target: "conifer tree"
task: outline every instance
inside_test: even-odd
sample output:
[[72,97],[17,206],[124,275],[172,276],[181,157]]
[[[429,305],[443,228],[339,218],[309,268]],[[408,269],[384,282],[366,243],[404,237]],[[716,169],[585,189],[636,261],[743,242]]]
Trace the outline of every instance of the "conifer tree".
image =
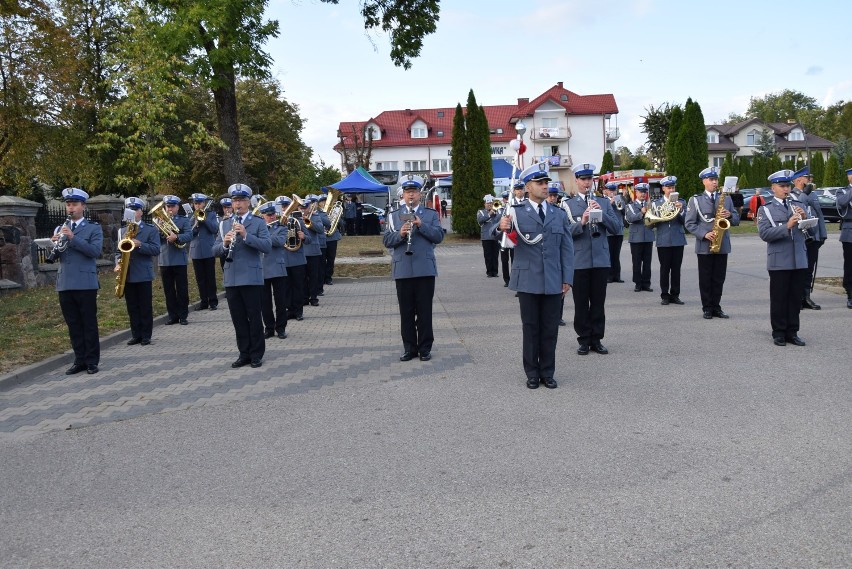
[[493,193],[493,170],[491,166],[490,141],[490,134],[484,110],[476,102],[474,92],[470,90],[463,122],[463,162],[459,165],[455,153],[460,151],[456,144],[459,117],[461,106],[457,106],[456,116],[454,120],[453,149],[453,231],[471,237],[479,235],[480,229],[476,219],[476,213],[485,194]]
[[456,108],[453,121],[453,128],[451,144],[452,174],[453,181],[452,186],[452,223],[453,231],[461,233],[466,224],[462,219],[463,215],[456,215],[458,206],[463,210],[465,201],[469,201],[464,195],[469,185],[466,178],[468,172],[467,147],[467,133],[466,118],[460,102]]
[[666,163],[666,172],[670,175],[676,175],[672,169],[672,158],[674,153],[675,141],[677,135],[683,120],[683,111],[679,105],[674,105],[671,110],[668,134],[665,147]]
[[810,166],[810,172],[813,176],[814,183],[817,185],[821,184],[825,175],[825,159],[822,152],[817,152],[812,155]]
[[825,166],[825,172],[822,184],[823,187],[837,187],[847,185],[848,180],[838,160],[834,153],[831,153]]
[[607,150],[603,156],[599,173],[601,175],[610,172],[614,171],[614,160],[611,151]]
[[698,103],[689,98],[684,108],[682,120],[675,139],[671,160],[666,160],[672,173],[678,177],[678,188],[683,197],[687,197],[704,190],[698,176],[699,172],[707,167],[708,159],[706,132],[703,115]]

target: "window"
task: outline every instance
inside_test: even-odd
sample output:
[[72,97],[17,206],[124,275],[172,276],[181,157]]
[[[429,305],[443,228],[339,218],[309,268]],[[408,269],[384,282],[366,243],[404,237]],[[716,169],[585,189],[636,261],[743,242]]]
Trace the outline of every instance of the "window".
[[439,118],[443,118],[444,116],[444,112],[442,111],[438,111],[437,113],[437,117]]
[[404,171],[427,171],[427,163],[424,159],[423,161],[404,161]]
[[503,129],[501,128],[497,128],[496,130],[496,134],[501,135],[504,133]]
[[398,170],[398,161],[386,161],[384,162],[376,162],[375,167],[376,170],[394,170],[392,171]]
[[551,156],[557,156],[560,154],[559,150],[559,146],[551,146]]
[[789,141],[803,141],[804,139],[804,135],[802,131],[798,129],[794,129],[789,133],[788,138]]
[[451,171],[449,159],[432,159],[432,172],[449,172]]
[[707,143],[718,143],[719,141],[719,136],[717,132],[712,131],[708,131],[707,134]]
[[554,129],[558,127],[557,122],[557,118],[543,118],[542,121],[542,128],[554,128]]
[[444,131],[438,131],[436,135],[436,136],[440,138],[444,137]]
[[795,155],[786,155],[785,154],[783,162],[788,162],[797,163],[797,156]]
[[724,162],[724,157],[714,157],[713,160],[713,166],[717,168],[721,168]]
[[746,146],[756,146],[761,134],[758,130],[751,130],[747,135],[747,139]]
[[427,129],[424,127],[413,127],[411,130],[411,138],[427,138]]
[[568,101],[568,95],[566,94],[561,94],[560,96],[560,100],[564,102],[567,101]]

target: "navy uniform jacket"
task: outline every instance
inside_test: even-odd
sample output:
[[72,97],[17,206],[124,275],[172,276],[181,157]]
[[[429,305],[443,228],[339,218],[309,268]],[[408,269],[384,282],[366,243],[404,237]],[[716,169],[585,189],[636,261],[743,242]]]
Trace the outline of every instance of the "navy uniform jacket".
[[[162,247],[159,257],[159,266],[176,266],[188,264],[188,254],[187,247],[179,248],[167,241],[165,236],[160,233],[161,243]],[[175,216],[173,220],[179,230],[178,236],[176,243],[188,244],[192,240],[191,223],[187,217],[183,216]]]
[[494,231],[495,225],[499,224],[500,216],[496,215],[490,215],[490,210],[484,208],[477,211],[477,221],[481,227],[481,240],[495,240]]
[[331,227],[330,219],[326,213],[322,210],[318,210],[315,214],[321,221],[321,227],[322,231],[318,234],[320,243],[320,248],[322,249],[327,248],[327,242],[328,238],[326,235],[325,231]]
[[[305,256],[305,243],[309,243],[311,239],[311,233],[307,231],[302,220],[298,220],[298,224],[305,236],[302,246],[296,251],[290,251],[285,249],[286,266],[288,267],[306,265],[307,263]],[[286,235],[286,224],[284,227]]]
[[103,251],[103,232],[101,226],[82,218],[73,232],[75,238],[68,240],[66,250],[56,255],[60,263],[57,274],[56,291],[83,290],[99,289],[96,261]]
[[[161,249],[161,245],[159,237],[160,233],[156,226],[139,221],[139,230],[135,238],[142,243],[131,252],[129,262],[126,282],[133,283],[153,281],[155,277],[153,263],[153,257],[158,256]],[[126,232],[126,228],[119,230],[119,241],[123,238]],[[121,256],[121,251],[116,251],[115,258],[117,264]]]
[[314,213],[311,217],[311,228],[305,230],[306,238],[301,249],[306,257],[311,256],[319,256],[322,254],[321,250],[325,245],[325,236],[324,234],[325,228],[318,213]]
[[817,226],[808,230],[809,234],[817,241],[825,241],[827,238],[827,230],[823,213],[817,195],[813,193],[809,194],[800,191],[793,187],[791,191],[790,197],[802,203],[799,207],[802,207],[810,217],[817,217],[818,221]]
[[786,228],[786,223],[792,215],[792,208],[786,209],[783,204],[773,197],[768,200],[766,204],[758,209],[757,216],[758,233],[761,239],[767,242],[767,271],[782,270],[807,269],[808,264],[804,233],[795,226],[791,229]]
[[[685,200],[678,199],[682,206],[680,213],[668,222],[662,222],[655,225],[656,239],[657,247],[675,247],[686,246],[687,242],[684,230],[684,221],[687,209]],[[668,200],[665,197],[653,202],[657,208]]]
[[[564,210],[545,201],[541,204],[545,207],[545,221],[541,220],[532,202],[527,201],[513,208],[518,232],[529,239],[533,239],[542,233],[543,237],[536,245],[529,245],[519,236],[515,247],[509,286],[511,290],[533,294],[561,294],[563,283],[572,284],[575,265],[574,240],[571,235],[571,225]],[[605,236],[597,239],[606,242]]]
[[[256,285],[263,285],[264,278],[261,254],[271,252],[271,241],[265,222],[249,213],[244,216],[243,224],[246,230],[246,237],[237,239],[232,256],[232,262],[224,262],[224,287]],[[230,231],[234,221],[234,216],[222,222],[213,247],[214,256],[224,256],[228,253],[224,245],[223,236]]]
[[[696,245],[695,250],[696,254],[710,254],[710,242],[703,237],[713,229],[716,210],[712,199],[706,191],[689,199],[684,223],[685,229],[695,236]],[[724,208],[732,214],[728,219],[732,227],[739,225],[740,219],[729,196],[724,196]],[[725,231],[719,254],[728,254],[731,252],[730,231]]]
[[421,219],[421,226],[413,229],[411,247],[412,255],[405,255],[407,244],[407,237],[401,236],[399,230],[404,224],[399,215],[407,210],[406,206],[389,213],[389,222],[383,237],[383,246],[392,250],[392,279],[400,279],[429,276],[437,276],[437,269],[434,249],[443,239],[444,233],[435,210],[429,209],[420,204],[413,213]]
[[645,200],[644,202],[634,201],[625,208],[625,220],[629,223],[628,236],[628,242],[633,243],[654,242],[655,238],[653,230],[644,225],[644,215],[641,211],[643,204],[646,206],[650,204],[650,200]]
[[[620,224],[616,231],[613,231],[607,228],[607,236],[616,236],[620,235],[623,236],[624,222],[624,210],[626,205],[623,199],[619,194],[614,197],[614,205],[612,202],[610,205],[619,220]],[[618,209],[618,204],[620,204],[621,210]]]
[[592,197],[600,206],[604,217],[597,230],[602,234],[596,238],[591,237],[591,224],[582,225],[582,217],[587,207],[585,197],[578,195],[567,200],[565,205],[570,213],[568,215],[569,231],[573,238],[573,266],[575,270],[595,268],[610,268],[610,257],[608,240],[605,236],[609,233],[616,234],[620,231],[623,231],[620,216],[611,206],[607,198]]
[[268,229],[271,245],[271,251],[263,254],[263,271],[264,279],[268,279],[287,276],[286,266],[287,266],[286,254],[287,252],[284,248],[287,236],[287,229],[276,221],[268,225]]
[[[208,211],[204,222],[199,222],[194,230],[192,230],[192,239],[189,253],[191,259],[204,259],[213,257],[213,246],[218,230],[219,223],[217,217],[214,213]],[[190,222],[190,228],[194,221]]]
[[852,243],[852,202],[852,185],[837,190],[836,195],[836,202],[839,213],[842,217],[842,224],[840,238],[840,242],[845,242]]

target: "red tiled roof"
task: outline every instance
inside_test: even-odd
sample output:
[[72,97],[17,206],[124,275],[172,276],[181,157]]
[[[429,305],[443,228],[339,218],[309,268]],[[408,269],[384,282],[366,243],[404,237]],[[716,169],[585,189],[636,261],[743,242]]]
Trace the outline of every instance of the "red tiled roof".
[[[581,96],[566,89],[559,83],[517,110],[514,114],[513,118],[522,118],[532,116],[537,108],[547,101],[551,101],[563,107],[568,114],[583,115],[608,114],[615,114],[619,112],[613,94],[605,94]],[[563,95],[567,95],[567,101],[562,100]]]

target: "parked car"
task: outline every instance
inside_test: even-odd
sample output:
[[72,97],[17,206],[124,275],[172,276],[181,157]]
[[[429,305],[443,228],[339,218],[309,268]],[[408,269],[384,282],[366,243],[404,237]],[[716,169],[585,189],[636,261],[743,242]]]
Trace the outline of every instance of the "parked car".
[[836,199],[828,195],[819,195],[818,198],[821,209],[826,222],[839,222],[842,217],[838,210]]
[[362,233],[366,235],[381,235],[384,231],[385,217],[383,209],[368,203],[363,204],[362,223]]
[[837,187],[825,187],[823,188],[818,188],[814,189],[812,193],[813,193],[819,196],[828,196],[836,199],[836,191],[843,188]]

